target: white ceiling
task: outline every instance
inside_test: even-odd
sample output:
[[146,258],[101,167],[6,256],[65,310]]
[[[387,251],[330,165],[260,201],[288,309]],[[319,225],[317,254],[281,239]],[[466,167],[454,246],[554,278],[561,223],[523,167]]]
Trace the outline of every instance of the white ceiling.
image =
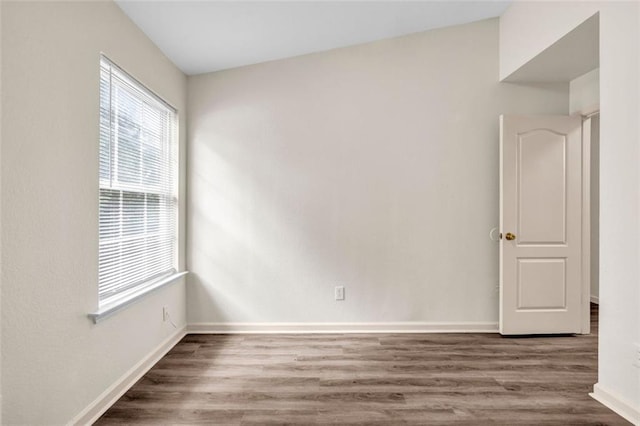
[[215,1],[115,0],[120,7],[181,70],[190,75],[237,67],[384,39],[441,27],[471,22],[501,15],[511,1],[277,1]]

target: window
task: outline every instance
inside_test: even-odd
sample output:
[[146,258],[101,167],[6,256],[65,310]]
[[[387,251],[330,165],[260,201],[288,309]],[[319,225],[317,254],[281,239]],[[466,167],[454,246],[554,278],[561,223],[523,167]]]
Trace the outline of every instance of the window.
[[99,230],[99,303],[101,307],[118,301],[177,272],[177,115],[175,110],[134,79],[103,56],[100,66],[100,125]]

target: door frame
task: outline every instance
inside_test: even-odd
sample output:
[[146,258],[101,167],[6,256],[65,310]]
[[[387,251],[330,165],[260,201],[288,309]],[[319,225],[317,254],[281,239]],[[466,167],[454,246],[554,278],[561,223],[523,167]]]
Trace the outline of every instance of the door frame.
[[591,206],[591,120],[590,116],[582,115],[582,249],[582,266],[581,270],[582,282],[582,334],[590,334],[591,318],[590,319],[591,287],[591,213],[590,215]]
[[[586,298],[586,303],[583,302],[587,307],[583,313],[583,321],[582,334],[590,334],[590,318],[591,288],[591,263],[592,259],[591,252],[591,203],[595,201],[591,197],[592,192],[591,181],[591,164],[592,142],[591,131],[592,125],[591,121],[593,116],[600,115],[600,104],[597,102],[581,109],[575,113],[582,115],[583,155],[583,207],[589,207],[583,210],[583,253],[582,260],[583,266],[582,270],[583,280],[583,297]],[[599,161],[599,156],[595,161]],[[598,233],[600,228],[598,223]]]

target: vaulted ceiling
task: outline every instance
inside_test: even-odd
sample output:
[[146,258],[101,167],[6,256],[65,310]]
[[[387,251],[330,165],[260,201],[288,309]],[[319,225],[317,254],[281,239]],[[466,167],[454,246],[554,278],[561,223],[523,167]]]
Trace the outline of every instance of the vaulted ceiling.
[[175,1],[150,0],[144,1],[116,0],[120,7],[181,70],[190,75],[220,70],[338,48],[453,25],[461,24],[498,16],[508,7],[510,1]]

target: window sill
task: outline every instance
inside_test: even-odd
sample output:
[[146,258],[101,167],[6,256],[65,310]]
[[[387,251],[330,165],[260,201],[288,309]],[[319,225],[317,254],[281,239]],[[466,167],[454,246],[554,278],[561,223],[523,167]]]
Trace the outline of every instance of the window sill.
[[148,294],[156,290],[174,282],[189,273],[187,270],[182,272],[179,272],[157,281],[113,302],[106,304],[100,308],[95,312],[88,314],[89,318],[96,324],[101,321],[144,297]]

